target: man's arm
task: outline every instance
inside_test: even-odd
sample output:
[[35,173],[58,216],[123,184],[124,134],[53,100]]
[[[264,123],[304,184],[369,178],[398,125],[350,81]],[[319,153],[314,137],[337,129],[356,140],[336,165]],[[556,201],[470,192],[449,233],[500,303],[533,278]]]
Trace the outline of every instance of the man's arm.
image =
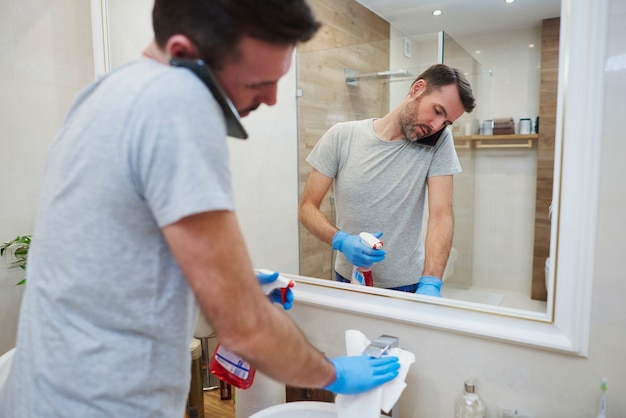
[[309,387],[324,387],[335,380],[335,367],[317,349],[310,344],[289,317],[272,305],[262,291],[254,274],[252,265],[234,212],[226,211],[214,211],[190,216],[163,228],[164,235],[207,318],[219,336],[220,343],[243,357],[268,376],[291,385]]
[[334,180],[322,174],[314,168],[310,171],[299,205],[299,220],[309,231],[322,241],[332,245],[332,240],[338,228],[334,226],[320,210],[321,203]]
[[448,259],[452,243],[454,228],[454,221],[452,204],[453,184],[453,175],[431,177],[427,180],[428,190],[428,208],[429,212],[427,230],[425,244],[425,262],[423,276],[434,276],[443,280],[443,275]]
[[[382,261],[385,257],[385,251],[364,245],[358,235],[351,235],[335,227],[320,210],[321,203],[332,183],[333,179],[321,174],[317,169],[312,169],[306,184],[299,206],[299,220],[308,230],[321,240],[331,245],[333,249],[341,252],[355,266],[369,267],[374,263]],[[380,237],[381,233],[375,236]]]

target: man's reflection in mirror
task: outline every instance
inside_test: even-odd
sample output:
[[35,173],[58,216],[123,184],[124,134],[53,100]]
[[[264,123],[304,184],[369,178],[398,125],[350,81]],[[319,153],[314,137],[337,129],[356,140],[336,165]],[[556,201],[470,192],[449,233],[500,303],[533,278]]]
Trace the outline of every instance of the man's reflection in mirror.
[[[452,203],[453,189],[453,175],[462,172],[449,126],[466,112],[471,112],[475,106],[475,99],[470,85],[462,71],[438,63],[428,68],[414,80],[405,99],[383,117],[337,123],[323,135],[306,160],[312,166],[299,206],[299,220],[309,231],[336,250],[335,281],[350,282],[355,268],[371,269],[374,286],[384,288],[439,297],[443,275],[451,249],[454,226]],[[333,183],[336,212],[336,226],[320,211],[321,201]],[[368,232],[385,242],[383,248],[373,248],[359,237],[361,232]],[[428,221],[423,223],[427,200],[428,204]],[[422,241],[423,228],[427,233]]]

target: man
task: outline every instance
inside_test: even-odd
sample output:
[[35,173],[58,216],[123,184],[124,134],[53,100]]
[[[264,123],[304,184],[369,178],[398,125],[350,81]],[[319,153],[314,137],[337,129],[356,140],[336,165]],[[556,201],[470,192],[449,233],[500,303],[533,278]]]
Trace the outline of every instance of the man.
[[[471,88],[463,73],[440,63],[429,67],[412,83],[408,95],[401,103],[382,118],[340,123],[335,125],[323,136],[307,158],[312,167],[300,201],[299,216],[301,223],[316,236],[338,251],[335,266],[336,280],[349,282],[353,266],[371,268],[374,286],[440,297],[441,280],[451,247],[454,225],[452,206],[453,174],[461,171],[450,131],[446,128],[464,113],[473,111],[475,102]],[[320,204],[334,180],[336,227],[320,212]],[[384,234],[384,249],[374,249],[363,244],[359,236],[359,232],[376,232],[377,238]],[[422,242],[422,222],[427,191],[428,189],[428,220],[425,246]]]
[[287,316],[272,306],[259,287],[233,209],[224,118],[212,94],[190,70],[168,65],[172,58],[205,60],[240,114],[245,116],[262,104],[275,104],[277,82],[288,70],[295,44],[310,39],[319,27],[304,0],[156,0],[153,12],[155,39],[143,58],[114,71],[85,89],[76,99],[51,150],[29,258],[27,285],[21,309],[17,346],[9,379],[0,397],[0,417],[171,417],[183,416],[190,380],[189,344],[197,321],[198,303],[218,335],[222,345],[241,356],[266,375],[291,385],[324,388],[339,393],[364,392],[397,376],[399,364],[394,356],[381,361],[364,356],[329,359],[312,346]]

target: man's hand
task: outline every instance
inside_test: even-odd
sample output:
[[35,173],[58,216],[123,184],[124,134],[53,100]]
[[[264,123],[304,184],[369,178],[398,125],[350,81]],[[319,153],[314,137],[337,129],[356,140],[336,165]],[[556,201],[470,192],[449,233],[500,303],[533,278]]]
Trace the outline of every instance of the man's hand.
[[440,291],[442,284],[442,280],[434,276],[422,276],[418,285],[417,289],[415,293],[418,294],[437,297],[441,297]]
[[[280,303],[283,307],[284,310],[288,310],[292,308],[294,299],[294,295],[290,287],[283,290],[279,288],[274,288],[268,295],[271,302],[276,303]],[[255,272],[260,285],[265,285],[273,282],[277,280],[279,274],[278,272],[268,273]]]
[[[332,242],[332,248],[343,253],[350,263],[358,267],[370,268],[372,264],[384,260],[386,254],[384,250],[370,248],[362,242],[360,237],[357,235],[350,235],[345,232],[340,230],[335,233]],[[380,238],[383,234],[381,231],[377,233],[373,234],[376,238]]]
[[365,392],[370,390],[393,379],[398,376],[400,366],[398,357],[392,356],[385,356],[378,358],[374,358],[364,355],[359,356],[346,356],[338,357],[331,361],[335,367],[336,378],[334,382],[323,388],[337,394],[355,394]]

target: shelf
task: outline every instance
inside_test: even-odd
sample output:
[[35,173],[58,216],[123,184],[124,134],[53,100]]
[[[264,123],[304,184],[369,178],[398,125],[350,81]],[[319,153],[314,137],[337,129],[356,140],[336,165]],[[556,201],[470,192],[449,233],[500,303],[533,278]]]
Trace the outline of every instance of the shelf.
[[478,149],[493,148],[533,148],[533,140],[538,138],[539,134],[508,134],[506,135],[488,135],[454,136],[455,148],[460,149],[470,149],[474,147]]
[[474,135],[468,136],[458,135],[454,135],[454,139],[465,140],[508,140],[531,139],[537,139],[539,135],[537,134],[508,134],[504,135]]
[[358,86],[358,79],[378,79],[383,78],[388,79],[396,77],[414,77],[416,76],[404,69],[390,70],[383,71],[370,73],[364,73],[360,74],[355,70],[348,68],[344,68],[344,76],[346,84],[353,86]]

